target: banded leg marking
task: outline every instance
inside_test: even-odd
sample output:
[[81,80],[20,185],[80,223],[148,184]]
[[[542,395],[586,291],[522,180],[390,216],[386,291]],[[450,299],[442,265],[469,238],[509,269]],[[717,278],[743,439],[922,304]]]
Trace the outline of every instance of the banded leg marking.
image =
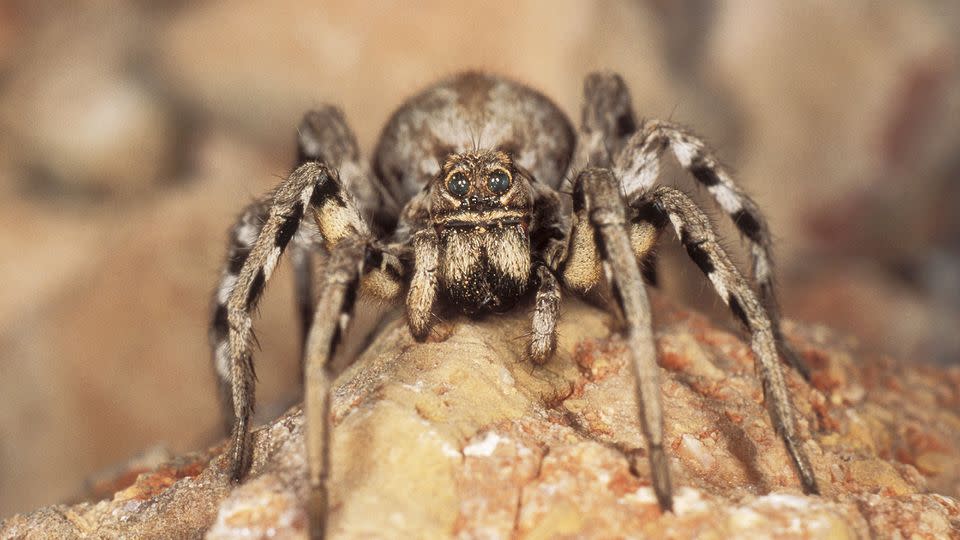
[[772,322],[747,280],[737,269],[719,243],[707,217],[688,196],[675,189],[662,186],[653,191],[653,203],[667,215],[689,256],[707,277],[720,297],[751,334],[751,346],[755,355],[756,369],[763,385],[765,400],[774,427],[783,440],[799,474],[805,493],[818,493],[817,482],[808,458],[801,447],[796,431],[794,410],[778,358]]

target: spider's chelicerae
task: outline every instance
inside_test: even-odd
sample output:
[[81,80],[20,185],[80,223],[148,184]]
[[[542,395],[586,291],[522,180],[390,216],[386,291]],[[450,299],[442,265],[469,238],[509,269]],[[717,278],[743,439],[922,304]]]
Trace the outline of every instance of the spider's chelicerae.
[[[686,250],[739,321],[748,329],[769,413],[797,469],[804,492],[817,493],[816,478],[796,434],[793,409],[778,359],[778,351],[803,373],[803,367],[783,344],[773,292],[769,231],[756,205],[733,181],[699,137],[662,120],[637,124],[626,87],[617,74],[588,75],[579,131],[549,99],[528,87],[490,74],[464,73],[440,82],[410,99],[393,115],[380,137],[371,168],[361,159],[355,137],[336,108],[328,107],[307,114],[299,129],[299,165],[269,196],[248,206],[232,230],[228,259],[217,292],[211,335],[232,441],[228,456],[234,480],[242,479],[248,466],[250,421],[254,403],[251,315],[285,248],[291,249],[306,347],[304,365],[306,431],[314,533],[322,536],[326,509],[325,479],[328,470],[330,377],[327,364],[359,296],[405,302],[408,328],[418,340],[428,336],[433,313],[440,303],[469,315],[506,310],[527,294],[534,296],[528,356],[534,363],[546,362],[554,351],[562,290],[582,295],[602,285],[612,289],[613,308],[621,316],[637,382],[640,422],[647,444],[652,484],[662,509],[673,506],[670,473],[664,449],[660,392],[649,304],[641,271],[662,229],[671,226]],[[667,150],[712,196],[749,242],[757,291],[732,264],[703,211],[681,190],[656,185],[662,156]],[[313,298],[312,253],[321,253],[324,260],[318,300]],[[571,163],[582,168],[566,186],[564,180]]]

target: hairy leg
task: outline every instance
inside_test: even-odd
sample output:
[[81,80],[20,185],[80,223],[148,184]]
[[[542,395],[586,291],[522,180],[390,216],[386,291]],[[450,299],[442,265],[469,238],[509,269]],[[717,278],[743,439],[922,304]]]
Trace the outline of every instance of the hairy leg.
[[[362,163],[356,139],[339,109],[332,106],[325,106],[306,113],[298,129],[297,141],[298,145],[297,168],[306,163],[317,162],[330,169],[341,171],[340,184],[352,195],[361,216],[372,218],[388,214],[377,219],[388,221],[395,219],[393,215],[395,203],[382,197],[376,183],[369,174],[368,167]],[[224,421],[227,432],[231,431],[235,423],[229,338],[228,299],[237,283],[241,270],[270,215],[272,199],[268,197],[250,204],[231,228],[227,259],[214,295],[213,312],[209,333],[214,367],[218,378]],[[291,223],[286,225],[295,231],[288,240],[294,277],[295,295],[302,345],[305,351],[307,333],[311,326],[314,309],[314,254],[323,252],[323,239],[314,223],[307,219],[299,224]]]
[[329,371],[329,362],[340,335],[346,331],[356,298],[364,253],[363,244],[347,241],[334,248],[324,270],[321,292],[307,343],[307,352],[304,367],[305,394],[304,401],[305,430],[310,492],[310,504],[308,510],[311,532],[314,537],[322,538],[325,532],[328,501],[326,481],[330,468],[329,450],[330,446],[330,395],[332,376]]
[[[257,237],[252,243],[244,241],[241,247],[231,251],[230,268],[239,270],[230,274],[232,283],[223,282],[217,296],[225,297],[214,318],[214,332],[221,337],[225,328],[227,339],[216,346],[218,372],[228,375],[233,407],[231,466],[233,478],[240,479],[247,468],[249,423],[254,404],[254,371],[250,346],[253,339],[252,313],[284,250],[298,232],[305,214],[312,214],[320,237],[329,248],[348,237],[369,237],[370,233],[349,196],[341,187],[337,178],[325,165],[309,162],[296,169],[271,195],[265,218],[258,229],[252,225],[249,230],[235,229],[240,234]],[[260,214],[256,208],[250,215]]]
[[754,201],[733,181],[732,177],[701,138],[681,127],[671,123],[656,120],[645,123],[629,140],[615,160],[614,173],[622,182],[627,199],[632,200],[648,192],[654,187],[660,173],[660,161],[665,150],[669,148],[681,166],[693,176],[711,195],[724,212],[729,216],[748,243],[752,260],[753,276],[759,289],[759,296],[773,323],[773,332],[781,355],[808,379],[810,371],[783,339],[780,328],[780,314],[775,291],[771,235],[765,219]]
[[[629,91],[622,77],[612,72],[596,72],[588,75],[584,82],[584,95],[578,139],[579,143],[576,163],[583,166],[612,168],[616,157],[621,153],[638,127]],[[657,269],[658,261],[656,253],[652,251],[641,257],[641,272],[647,285],[657,286],[659,282]]]
[[[392,227],[399,211],[399,205],[372,175],[368,165],[362,158],[356,138],[340,109],[331,105],[324,105],[305,114],[297,130],[297,166],[310,162],[320,162],[339,172],[340,181],[343,187],[352,194],[361,215],[369,223],[374,224],[374,234],[380,233],[377,228]],[[290,246],[295,285],[295,295],[301,329],[302,344],[305,352],[307,334],[311,326],[315,301],[313,288],[314,270],[313,253],[318,251],[302,243],[295,242]]]
[[765,400],[773,425],[782,438],[799,474],[805,493],[818,493],[816,479],[796,431],[793,407],[778,360],[772,323],[766,311],[747,281],[737,269],[719,243],[707,217],[688,196],[675,189],[662,186],[653,191],[652,200],[655,211],[660,210],[673,226],[688,254],[710,281],[718,294],[738,319],[752,335],[751,346],[754,352],[757,370],[763,385]]
[[584,167],[612,167],[614,159],[620,153],[630,137],[637,129],[637,121],[632,108],[631,97],[624,81],[619,75],[611,72],[594,72],[585,77],[583,90],[584,96],[581,111],[581,121],[578,132],[578,143],[575,164]]
[[[213,310],[209,332],[213,364],[219,385],[223,418],[227,433],[231,432],[234,422],[231,361],[229,339],[228,303],[230,295],[237,283],[243,266],[254,247],[263,227],[270,217],[270,198],[264,198],[247,206],[230,230],[228,252],[213,299]],[[293,254],[294,266],[299,269],[295,281],[297,289],[303,291],[299,296],[301,300],[310,297],[309,285],[301,281],[309,281],[303,276],[313,268],[309,265],[310,253],[317,249],[313,242],[318,234],[316,226],[306,220],[289,240],[289,248]],[[308,301],[300,301],[298,305],[302,326],[310,317],[304,317],[304,311],[309,310],[312,317],[312,298]],[[303,336],[307,329],[302,328]]]
[[264,201],[257,201],[248,206],[242,213],[229,232],[230,239],[225,263],[213,297],[213,312],[209,330],[209,339],[211,347],[213,365],[217,377],[224,424],[226,433],[230,432],[235,422],[232,392],[232,373],[229,346],[228,299],[237,281],[240,271],[250,252],[268,215],[268,204]]
[[614,296],[627,324],[626,333],[627,347],[632,357],[632,366],[637,385],[640,423],[646,440],[653,487],[661,507],[666,510],[672,509],[672,491],[668,459],[664,449],[660,386],[650,306],[636,258],[624,202],[620,194],[618,182],[609,169],[587,169],[576,179],[574,187],[574,209],[580,223],[589,223],[602,264],[609,274]]

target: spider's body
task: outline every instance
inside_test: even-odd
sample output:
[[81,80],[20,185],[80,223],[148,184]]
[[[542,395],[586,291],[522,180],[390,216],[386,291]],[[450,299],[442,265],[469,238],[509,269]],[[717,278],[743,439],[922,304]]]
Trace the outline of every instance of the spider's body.
[[[581,125],[576,135],[567,117],[542,94],[517,83],[490,75],[467,73],[440,82],[407,101],[390,119],[379,141],[371,169],[361,160],[355,139],[337,108],[329,107],[307,114],[299,132],[300,164],[267,200],[251,204],[234,227],[228,260],[218,288],[211,337],[233,443],[229,457],[233,478],[240,480],[248,465],[249,423],[253,407],[252,312],[285,247],[292,251],[305,342],[305,406],[314,534],[322,534],[325,519],[330,377],[326,368],[358,295],[405,303],[409,330],[418,340],[428,336],[435,311],[441,303],[468,315],[507,310],[527,293],[534,297],[527,355],[537,364],[548,360],[555,349],[561,290],[584,294],[604,284],[610,288],[632,359],[653,486],[663,509],[672,507],[669,465],[664,449],[660,395],[649,305],[640,271],[662,230],[669,225],[725,303],[749,331],[771,417],[797,468],[805,491],[816,492],[816,480],[795,431],[792,408],[777,357],[778,345],[785,354],[773,295],[768,233],[762,216],[697,137],[675,126],[657,121],[637,125],[624,82],[617,75],[595,74],[587,77]],[[655,185],[661,156],[668,148],[728,213],[749,242],[758,293],[729,260],[704,213],[683,192]],[[567,205],[558,189],[571,164],[585,167],[571,183],[572,202]],[[313,301],[312,253],[325,258],[318,301]]]

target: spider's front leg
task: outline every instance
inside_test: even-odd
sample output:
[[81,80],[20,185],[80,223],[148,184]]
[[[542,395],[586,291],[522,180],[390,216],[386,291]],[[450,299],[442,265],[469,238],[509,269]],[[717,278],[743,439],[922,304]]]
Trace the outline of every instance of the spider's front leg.
[[[216,326],[221,325],[227,330],[227,341],[217,347],[218,370],[226,373],[230,382],[233,409],[232,444],[230,454],[231,473],[234,479],[240,480],[248,466],[248,440],[249,424],[254,405],[254,370],[252,362],[252,313],[284,250],[297,233],[305,214],[313,214],[319,234],[326,245],[333,246],[345,238],[354,236],[369,237],[369,231],[349,197],[342,189],[336,176],[324,164],[308,163],[297,168],[274,192],[268,205],[265,220],[256,232],[256,239],[241,259],[234,258],[231,263],[240,267],[226,296],[226,304],[218,312]],[[220,291],[221,295],[227,290],[222,283]]]
[[[361,217],[376,222],[393,222],[397,213],[395,201],[372,178],[368,167],[361,158],[357,142],[342,113],[337,107],[327,105],[306,113],[297,131],[297,167],[309,162],[320,162],[330,169],[338,171],[340,183],[355,198]],[[231,229],[228,253],[214,297],[213,310],[209,334],[214,368],[218,379],[226,433],[230,433],[235,425],[233,381],[229,339],[228,300],[238,281],[240,273],[265,225],[271,218],[271,208],[275,194],[247,205]],[[304,347],[313,316],[315,299],[313,290],[314,258],[326,256],[322,236],[312,220],[302,220],[298,226],[290,225],[296,232],[287,240],[294,275],[297,309],[301,332],[301,343]]]
[[374,297],[382,301],[392,301],[399,295],[402,286],[403,270],[395,249],[380,246],[361,234],[356,234],[333,244],[324,269],[320,297],[317,303],[306,346],[306,356],[304,366],[304,409],[309,488],[311,497],[309,506],[310,528],[313,537],[322,537],[325,532],[328,503],[326,482],[330,469],[329,457],[331,429],[330,406],[332,377],[329,371],[330,360],[341,338],[348,329],[358,294]]
[[629,222],[619,185],[609,169],[586,169],[574,182],[574,209],[576,222],[572,233],[570,253],[564,263],[562,275],[566,286],[584,293],[603,280],[602,274],[607,273],[614,292],[614,297],[627,324],[625,337],[637,386],[640,424],[647,443],[653,489],[663,510],[672,510],[672,491],[668,459],[665,453],[663,439],[663,426],[658,367],[654,342],[650,304],[636,258],[638,251],[646,252],[638,243],[653,243],[649,224]]

